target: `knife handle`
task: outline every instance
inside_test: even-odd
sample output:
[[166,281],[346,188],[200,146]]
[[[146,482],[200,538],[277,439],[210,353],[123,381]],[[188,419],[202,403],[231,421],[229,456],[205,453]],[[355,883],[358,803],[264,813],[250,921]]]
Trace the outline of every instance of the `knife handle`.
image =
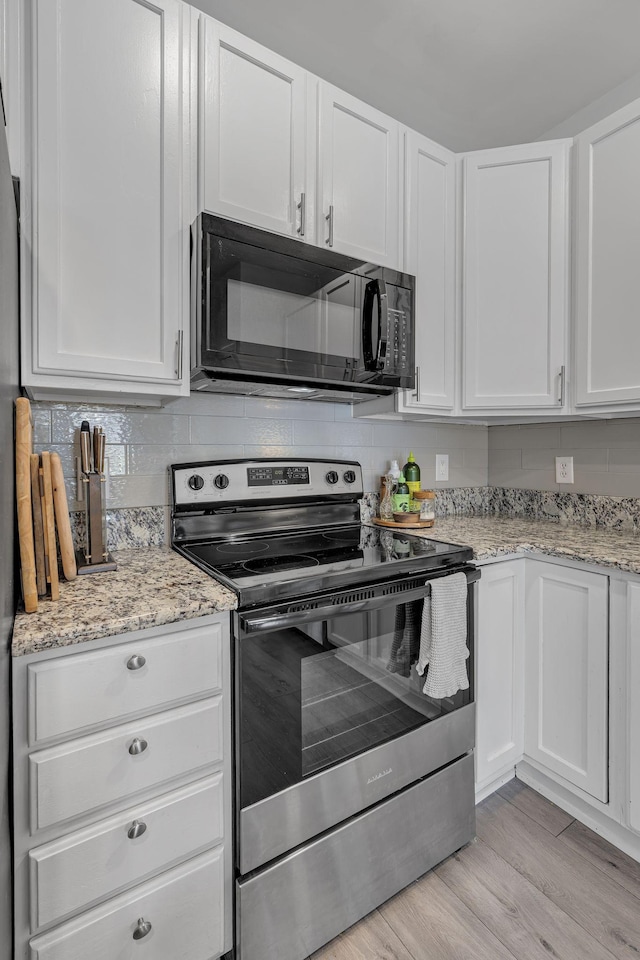
[[91,471],[91,442],[90,433],[88,427],[85,430],[84,423],[80,433],[81,468],[84,474],[89,474]]

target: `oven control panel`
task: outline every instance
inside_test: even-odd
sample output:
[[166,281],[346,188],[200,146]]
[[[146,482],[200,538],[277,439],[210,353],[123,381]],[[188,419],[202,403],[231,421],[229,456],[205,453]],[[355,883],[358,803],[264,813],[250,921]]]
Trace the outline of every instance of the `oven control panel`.
[[295,501],[296,497],[316,497],[347,494],[355,499],[361,496],[363,491],[362,470],[360,464],[352,461],[273,459],[257,460],[212,461],[172,465],[174,508],[231,504],[238,505],[255,501],[284,500]]

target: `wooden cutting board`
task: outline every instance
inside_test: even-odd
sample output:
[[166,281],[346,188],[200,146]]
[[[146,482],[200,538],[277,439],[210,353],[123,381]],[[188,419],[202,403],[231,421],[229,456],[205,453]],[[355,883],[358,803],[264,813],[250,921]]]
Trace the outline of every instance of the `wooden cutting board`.
[[50,583],[52,600],[59,600],[59,584],[53,496],[52,486],[50,452],[43,452],[41,456],[42,462],[42,482],[43,495],[42,500],[45,548],[45,555],[47,559],[47,577]]
[[55,515],[63,571],[66,580],[73,580],[77,574],[77,570],[70,523],[70,518],[61,462],[58,453],[51,453],[50,457],[53,499]]
[[36,612],[38,608],[38,594],[36,573],[31,484],[32,423],[30,403],[27,398],[17,398],[16,403],[16,490],[19,548],[20,554],[22,586],[25,609],[27,613]]
[[47,592],[47,584],[45,560],[44,528],[42,510],[40,480],[40,458],[38,454],[31,454],[30,460],[33,522],[37,588],[38,596],[44,596]]

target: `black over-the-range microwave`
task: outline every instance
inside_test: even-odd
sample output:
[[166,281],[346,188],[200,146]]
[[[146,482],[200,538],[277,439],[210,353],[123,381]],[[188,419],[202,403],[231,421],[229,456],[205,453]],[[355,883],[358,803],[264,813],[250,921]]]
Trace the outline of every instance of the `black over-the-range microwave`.
[[356,401],[392,393],[393,389],[414,387],[414,277],[400,272],[370,264],[290,238],[204,213],[194,223],[192,237],[192,389],[280,397]]

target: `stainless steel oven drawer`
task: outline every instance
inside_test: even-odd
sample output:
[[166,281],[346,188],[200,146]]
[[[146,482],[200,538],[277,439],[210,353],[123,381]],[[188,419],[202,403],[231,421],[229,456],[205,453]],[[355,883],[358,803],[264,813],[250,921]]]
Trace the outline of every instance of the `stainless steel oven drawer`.
[[474,780],[473,755],[469,754],[305,847],[298,850],[249,879],[238,883],[236,901],[238,941],[238,960],[302,960],[472,839],[475,833]]
[[244,809],[240,812],[239,863],[240,873],[244,875],[388,797],[473,749],[475,742],[475,704],[471,703],[412,731],[322,772]]

